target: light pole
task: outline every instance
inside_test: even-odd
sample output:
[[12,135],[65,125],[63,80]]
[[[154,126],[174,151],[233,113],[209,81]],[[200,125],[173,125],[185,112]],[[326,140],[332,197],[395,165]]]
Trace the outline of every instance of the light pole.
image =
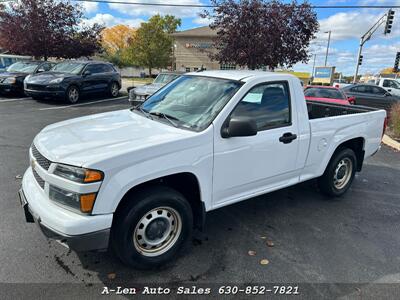
[[328,40],[326,52],[325,62],[324,66],[328,65],[327,64],[328,55],[329,51],[330,42],[331,34],[331,30],[325,32],[323,33],[328,33]]
[[310,82],[313,82],[314,78],[315,67],[316,55],[317,54],[312,55],[314,56],[313,61],[312,72],[312,76],[311,77],[312,81]]

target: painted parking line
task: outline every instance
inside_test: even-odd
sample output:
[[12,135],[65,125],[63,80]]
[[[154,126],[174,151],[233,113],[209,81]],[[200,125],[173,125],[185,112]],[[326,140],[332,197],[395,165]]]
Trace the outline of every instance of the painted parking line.
[[5,99],[0,99],[0,103],[11,102],[25,100],[33,100],[32,98],[28,97],[23,97],[25,98],[21,98]]
[[82,106],[86,105],[99,103],[109,101],[113,101],[118,100],[127,99],[127,96],[120,96],[122,97],[115,98],[111,98],[94,101],[82,103],[75,104],[63,106],[51,107],[44,108],[38,109],[42,111],[46,110],[50,110],[63,109],[73,107]]

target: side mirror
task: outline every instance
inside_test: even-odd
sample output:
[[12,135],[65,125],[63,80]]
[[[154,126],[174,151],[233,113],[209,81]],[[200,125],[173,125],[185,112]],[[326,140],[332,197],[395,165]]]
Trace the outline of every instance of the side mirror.
[[83,72],[83,76],[87,76],[92,74],[91,73],[89,70],[86,70]]
[[392,96],[391,93],[387,92],[383,95],[386,97]]
[[350,104],[355,104],[355,102],[356,98],[353,96],[348,96],[347,99]]
[[45,72],[45,69],[41,68],[40,67],[37,71],[37,73]]
[[257,126],[256,122],[252,119],[247,117],[232,117],[228,122],[228,124],[222,128],[221,133],[222,138],[237,137],[253,136],[257,134]]

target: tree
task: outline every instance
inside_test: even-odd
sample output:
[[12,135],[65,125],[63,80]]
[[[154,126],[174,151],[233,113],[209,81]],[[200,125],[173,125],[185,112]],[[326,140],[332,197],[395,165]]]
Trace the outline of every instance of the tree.
[[289,4],[275,0],[266,2],[262,0],[242,0],[238,1],[232,0],[210,0],[215,7],[212,11],[204,11],[200,17],[211,19],[210,29],[216,29],[217,35],[214,41],[216,53],[210,54],[211,58],[223,63],[235,64],[253,69],[267,66],[272,69],[279,66],[288,68],[299,62],[306,62],[310,59],[307,51],[310,41],[314,38],[319,26],[317,21],[316,14],[307,2],[300,4],[294,1]]
[[66,0],[19,0],[12,2],[8,7],[4,6],[0,11],[0,43],[2,47],[16,54],[29,55],[36,57],[43,57],[46,61],[48,57],[69,58],[74,58],[84,56],[90,56],[101,49],[100,40],[100,33],[103,27],[98,24],[87,26],[82,25],[81,20],[83,16],[83,12],[80,6],[72,4]]
[[125,25],[120,24],[112,27],[106,28],[101,32],[102,39],[102,46],[104,50],[104,58],[116,65],[121,67],[133,64],[131,57],[128,52],[129,47],[134,43],[136,34],[136,29],[130,27]]
[[395,73],[393,67],[388,67],[390,68],[385,68],[380,71],[380,74],[400,74],[400,71],[396,73],[396,71]]
[[177,27],[181,25],[181,20],[169,15],[163,17],[159,15],[155,15],[149,19],[147,23],[142,23],[136,33],[136,40],[130,48],[129,52],[135,62],[140,66],[147,67],[149,71],[149,75],[151,76],[153,68],[166,68],[171,62],[173,42],[173,38],[169,35],[176,31]]

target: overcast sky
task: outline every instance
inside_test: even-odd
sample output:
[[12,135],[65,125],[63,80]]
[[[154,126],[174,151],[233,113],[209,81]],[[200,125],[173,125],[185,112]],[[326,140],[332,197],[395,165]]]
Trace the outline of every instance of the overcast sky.
[[[388,9],[316,9],[320,26],[320,31],[316,40],[312,42],[310,53],[316,53],[316,66],[324,65],[326,47],[328,34],[323,32],[331,30],[331,43],[328,60],[328,65],[336,66],[336,70],[346,75],[352,75],[354,71],[359,39]],[[84,2],[83,5],[86,11],[87,22],[96,22],[111,26],[117,24],[125,24],[135,27],[155,14],[171,14],[182,19],[182,25],[178,30],[182,30],[207,25],[208,20],[201,19],[198,15],[201,9],[191,8],[146,6]],[[396,10],[392,33],[386,36],[383,33],[383,26],[379,28],[371,40],[366,43],[363,53],[364,57],[360,72],[363,74],[367,72],[374,73],[385,67],[393,67],[396,52],[400,50],[400,10]],[[310,2],[315,5],[400,5],[400,0],[314,0]],[[186,4],[209,4],[209,0],[125,0],[123,1],[140,2]],[[293,67],[295,71],[301,71],[312,72],[312,58],[308,64],[299,64]]]

